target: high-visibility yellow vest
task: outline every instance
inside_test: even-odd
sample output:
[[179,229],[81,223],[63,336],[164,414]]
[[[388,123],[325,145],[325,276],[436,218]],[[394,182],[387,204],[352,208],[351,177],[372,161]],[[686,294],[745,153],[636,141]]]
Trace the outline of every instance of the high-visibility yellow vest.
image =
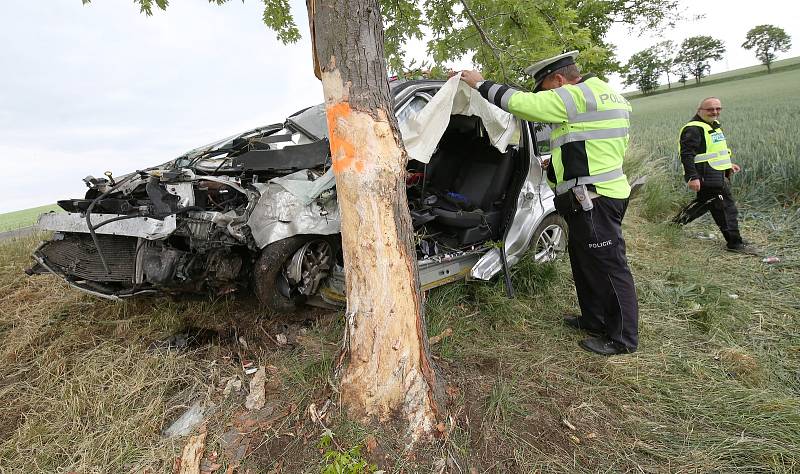
[[556,194],[562,194],[577,185],[592,184],[599,195],[622,199],[630,197],[630,187],[622,169],[623,159],[628,145],[631,107],[628,101],[616,92],[605,82],[594,76],[577,84],[568,84],[556,89],[535,93],[516,92],[507,99],[507,110],[516,115],[529,120],[553,123],[555,127],[551,135],[551,162],[556,178]]
[[685,128],[691,126],[696,126],[702,129],[706,147],[705,153],[695,155],[694,162],[699,163],[707,162],[714,170],[723,171],[732,168],[731,151],[727,146],[725,137],[721,128],[715,129],[705,122],[701,121],[689,121],[681,130],[679,137],[682,135]]

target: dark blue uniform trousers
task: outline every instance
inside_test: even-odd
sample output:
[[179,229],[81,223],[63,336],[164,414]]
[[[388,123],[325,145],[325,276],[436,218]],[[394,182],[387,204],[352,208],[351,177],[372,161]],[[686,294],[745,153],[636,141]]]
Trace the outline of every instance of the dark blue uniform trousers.
[[638,304],[633,278],[627,262],[625,242],[621,230],[621,224],[628,205],[628,199],[616,199],[602,196],[592,199],[594,209],[584,212],[577,204],[571,191],[556,198],[557,210],[567,223],[569,232],[568,241],[568,251],[582,317],[588,325],[605,327],[606,336],[634,350],[638,345]]

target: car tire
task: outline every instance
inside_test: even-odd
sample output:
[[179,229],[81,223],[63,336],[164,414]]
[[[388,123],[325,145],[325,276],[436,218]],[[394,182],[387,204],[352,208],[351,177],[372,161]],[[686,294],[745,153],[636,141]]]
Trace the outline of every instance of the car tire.
[[313,235],[297,235],[275,242],[264,247],[256,261],[253,271],[253,286],[257,299],[269,310],[276,313],[294,312],[306,301],[306,296],[293,294],[284,270],[287,264],[296,252],[309,242],[320,241],[327,242],[331,247],[335,257],[338,251],[338,243],[336,238]]
[[545,217],[536,229],[532,237],[530,249],[533,253],[534,260],[538,263],[546,263],[554,260],[557,256],[557,254],[566,250],[568,235],[568,229],[566,223],[562,217],[555,213],[552,213]]

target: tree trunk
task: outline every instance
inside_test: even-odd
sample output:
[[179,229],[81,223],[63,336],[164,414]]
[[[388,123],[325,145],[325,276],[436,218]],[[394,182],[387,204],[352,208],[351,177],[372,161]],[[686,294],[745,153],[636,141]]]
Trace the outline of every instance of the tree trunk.
[[411,442],[433,433],[438,415],[438,390],[436,377],[429,353],[411,224],[405,189],[405,167],[407,159],[398,130],[389,89],[383,49],[383,30],[378,0],[312,0],[307,0],[315,53],[320,69],[327,112],[333,167],[342,223],[342,235],[345,264],[347,303],[344,343],[339,365],[341,369],[340,400],[350,418],[366,423],[396,420],[404,426]]

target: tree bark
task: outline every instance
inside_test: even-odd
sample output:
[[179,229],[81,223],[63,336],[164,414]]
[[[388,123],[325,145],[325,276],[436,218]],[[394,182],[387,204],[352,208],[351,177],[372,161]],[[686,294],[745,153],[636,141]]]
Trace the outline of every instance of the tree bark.
[[350,418],[363,422],[398,421],[404,425],[411,443],[434,432],[438,415],[438,384],[428,347],[412,230],[405,189],[405,168],[407,159],[394,116],[383,52],[383,30],[378,0],[308,0],[313,42],[320,70],[327,112],[332,161],[341,216],[347,299],[346,323],[341,363],[340,400]]

